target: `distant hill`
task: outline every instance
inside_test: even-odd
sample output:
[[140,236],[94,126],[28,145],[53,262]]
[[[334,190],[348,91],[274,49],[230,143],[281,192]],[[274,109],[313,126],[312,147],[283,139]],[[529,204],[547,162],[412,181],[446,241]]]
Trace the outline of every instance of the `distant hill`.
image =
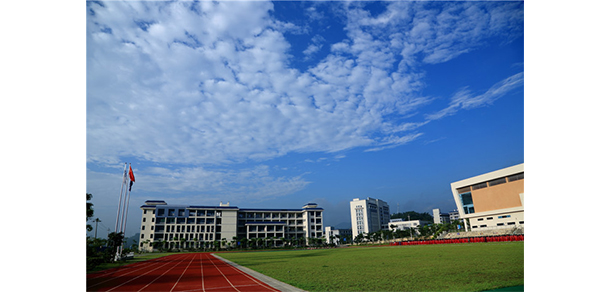
[[132,244],[138,245],[139,243],[140,233],[137,233],[131,237],[129,237],[125,239],[126,241],[125,247],[127,248],[131,247]]
[[338,224],[333,226],[336,229],[351,229],[351,224],[348,222],[342,222]]
[[391,219],[397,219],[401,218],[406,221],[410,219],[411,220],[419,220],[433,222],[433,216],[426,212],[420,213],[413,211],[407,211],[409,212],[396,213],[391,215]]

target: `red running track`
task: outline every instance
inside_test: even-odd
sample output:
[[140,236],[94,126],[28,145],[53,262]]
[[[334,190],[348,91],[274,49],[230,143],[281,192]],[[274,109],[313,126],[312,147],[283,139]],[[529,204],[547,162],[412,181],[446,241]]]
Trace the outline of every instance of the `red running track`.
[[280,291],[230,265],[208,253],[191,253],[173,255],[128,265],[87,275],[87,291],[214,291]]

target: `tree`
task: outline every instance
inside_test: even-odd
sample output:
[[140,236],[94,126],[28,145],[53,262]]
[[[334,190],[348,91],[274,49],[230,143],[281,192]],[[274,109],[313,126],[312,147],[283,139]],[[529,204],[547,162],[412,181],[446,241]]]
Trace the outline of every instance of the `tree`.
[[238,238],[237,236],[233,236],[231,242],[231,246],[232,244],[233,248],[236,248],[237,246]]
[[359,234],[354,238],[354,242],[358,244],[362,243],[362,242],[364,239],[364,235],[365,234],[361,233]]
[[[86,217],[87,223],[92,216],[93,218],[94,212],[93,207],[93,203],[89,202],[92,198],[92,194],[86,193],[86,202],[87,200],[86,207],[86,213],[87,219]],[[93,227],[89,224],[86,225],[87,231],[92,231]]]
[[401,218],[404,220],[419,220],[433,222],[433,218],[430,214],[426,212],[420,213],[413,211],[407,211],[409,212],[397,213],[391,215],[391,219],[397,219]]

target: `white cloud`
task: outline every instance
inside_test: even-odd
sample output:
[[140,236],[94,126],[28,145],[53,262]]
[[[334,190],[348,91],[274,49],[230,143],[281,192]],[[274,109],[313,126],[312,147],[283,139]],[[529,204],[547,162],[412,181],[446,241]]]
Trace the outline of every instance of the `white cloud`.
[[483,94],[477,95],[472,94],[472,92],[466,88],[460,89],[451,99],[449,106],[435,113],[426,115],[428,120],[437,120],[447,116],[455,114],[459,109],[471,109],[491,104],[496,100],[509,92],[522,85],[524,81],[524,75],[522,71],[495,84]]
[[[137,192],[144,192],[148,194],[162,194],[161,197],[172,197],[179,196],[184,193],[196,193],[206,197],[219,197],[235,201],[241,200],[254,201],[273,198],[277,196],[296,192],[301,190],[310,183],[301,176],[288,177],[272,175],[269,167],[265,165],[259,165],[251,168],[235,169],[220,168],[208,169],[201,167],[180,167],[176,168],[158,167],[149,167],[141,169],[133,169],[137,176],[133,188],[137,188]],[[113,206],[117,203],[113,201],[115,192],[118,198],[121,176],[121,171],[111,174],[88,170],[88,192],[104,196],[100,201],[108,203]]]
[[[419,94],[425,85],[423,72],[417,67],[423,64],[444,62],[477,47],[488,36],[499,33],[501,27],[522,25],[522,18],[484,3],[421,3],[389,2],[386,11],[373,18],[359,3],[345,3],[331,13],[344,13],[346,39],[334,44],[325,42],[324,34],[314,35],[304,53],[312,58],[318,56],[322,47],[327,45],[331,52],[309,68],[292,68],[290,62],[291,45],[283,33],[304,34],[309,28],[277,20],[270,16],[274,4],[260,1],[194,2],[116,2],[86,2],[90,12],[87,18],[87,158],[89,162],[112,165],[125,156],[151,162],[193,165],[221,165],[238,162],[261,161],[295,152],[336,152],[357,147],[377,151],[406,144],[424,133],[413,132],[428,122],[395,120],[389,116],[410,117],[433,99]],[[186,168],[177,170],[161,169],[143,176],[151,178],[149,185],[176,191],[210,189],[218,192],[228,190],[237,196],[247,191],[259,197],[295,192],[308,184],[300,177],[274,178],[265,168],[237,171]],[[478,97],[464,90],[446,110],[428,116],[429,121],[462,109],[472,108],[492,101],[514,86],[510,79]],[[245,176],[250,184],[226,188],[226,183]],[[319,17],[323,12],[314,4],[306,13],[311,18]]]

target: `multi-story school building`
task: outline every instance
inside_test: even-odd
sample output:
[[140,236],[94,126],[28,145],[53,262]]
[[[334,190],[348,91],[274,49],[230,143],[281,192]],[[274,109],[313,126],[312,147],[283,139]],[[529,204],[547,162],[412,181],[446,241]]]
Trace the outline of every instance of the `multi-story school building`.
[[314,203],[307,204],[300,209],[242,209],[222,203],[218,206],[178,205],[168,205],[165,201],[155,200],[148,200],[141,206],[142,214],[139,248],[145,251],[150,251],[158,247],[168,248],[172,247],[193,248],[211,247],[215,242],[234,242],[238,244],[244,239],[264,238],[271,241],[271,245],[279,246],[292,239],[296,239],[306,244],[308,238],[323,238],[323,210]]

